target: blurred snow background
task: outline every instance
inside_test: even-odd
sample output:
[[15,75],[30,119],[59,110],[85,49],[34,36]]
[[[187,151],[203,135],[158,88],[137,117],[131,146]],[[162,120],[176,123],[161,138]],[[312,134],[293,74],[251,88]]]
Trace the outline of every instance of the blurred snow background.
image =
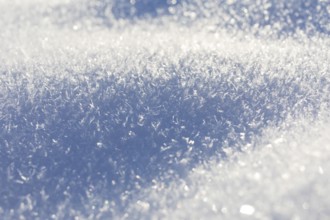
[[279,0],[238,1],[168,0],[90,0],[0,0],[0,219],[324,219],[330,218],[329,180],[330,156],[329,147],[330,61],[330,2],[325,0]]

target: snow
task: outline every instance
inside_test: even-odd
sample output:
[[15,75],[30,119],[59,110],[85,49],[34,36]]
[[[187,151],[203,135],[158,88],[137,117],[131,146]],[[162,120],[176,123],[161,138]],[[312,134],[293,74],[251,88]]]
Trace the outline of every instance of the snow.
[[[151,187],[144,190],[139,199],[143,198],[145,203],[152,204],[148,217],[156,219],[220,219],[327,219],[329,215],[328,207],[330,202],[327,196],[329,181],[324,170],[328,170],[329,165],[327,152],[329,148],[329,122],[319,124],[305,121],[290,127],[289,132],[287,127],[266,129],[262,138],[257,141],[256,147],[247,149],[244,153],[237,153],[227,160],[220,162],[212,161],[207,164],[194,168],[185,180],[176,181],[165,187],[160,183],[156,183]],[[137,204],[132,204],[124,219],[144,219],[145,213],[141,212]]]
[[329,16],[330,4],[326,1],[212,1],[156,1],[58,0],[44,1],[38,0],[14,1],[0,0],[0,145],[0,219],[257,219],[329,219],[329,143],[330,65]]

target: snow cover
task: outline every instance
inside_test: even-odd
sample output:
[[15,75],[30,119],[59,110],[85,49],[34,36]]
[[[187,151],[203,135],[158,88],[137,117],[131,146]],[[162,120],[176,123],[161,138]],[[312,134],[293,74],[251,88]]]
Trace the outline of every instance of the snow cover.
[[330,155],[330,118],[329,113],[330,95],[330,3],[326,1],[279,0],[237,1],[170,0],[134,0],[128,1],[88,0],[0,0],[0,219],[330,219],[329,183]]

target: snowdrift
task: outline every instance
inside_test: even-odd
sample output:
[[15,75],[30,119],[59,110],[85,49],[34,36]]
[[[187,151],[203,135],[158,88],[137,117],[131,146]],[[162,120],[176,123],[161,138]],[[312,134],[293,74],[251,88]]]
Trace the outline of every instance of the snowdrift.
[[23,2],[1,0],[0,5],[0,148],[0,215],[2,219],[229,219],[327,219],[329,215],[328,183],[330,78],[329,3],[325,1],[201,1],[123,1],[31,0]]

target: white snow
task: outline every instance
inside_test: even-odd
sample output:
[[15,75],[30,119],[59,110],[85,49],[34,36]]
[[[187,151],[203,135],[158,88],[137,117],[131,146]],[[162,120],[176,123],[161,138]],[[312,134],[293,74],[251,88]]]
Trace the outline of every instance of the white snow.
[[38,0],[12,1],[0,0],[0,219],[328,219],[330,215],[329,185],[330,75],[329,3],[325,1],[276,1],[271,0],[221,1],[151,1],[63,0],[42,1]]

